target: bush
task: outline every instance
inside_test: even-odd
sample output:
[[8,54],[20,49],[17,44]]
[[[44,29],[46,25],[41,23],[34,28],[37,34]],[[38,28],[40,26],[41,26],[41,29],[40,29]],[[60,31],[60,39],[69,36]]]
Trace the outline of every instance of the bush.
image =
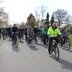
[[72,26],[71,26],[69,32],[70,30],[71,35],[72,33]]

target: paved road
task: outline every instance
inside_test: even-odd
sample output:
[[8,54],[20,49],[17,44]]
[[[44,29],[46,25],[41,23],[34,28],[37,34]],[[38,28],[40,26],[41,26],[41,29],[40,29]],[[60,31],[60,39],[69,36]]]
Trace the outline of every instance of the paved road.
[[38,45],[35,47],[37,48],[29,48],[24,40],[24,43],[20,43],[19,46],[19,48],[18,49],[12,48],[11,44],[12,43],[7,40],[0,40],[0,72],[72,72],[72,50],[68,51],[64,50],[65,49],[60,49],[60,59],[61,60],[57,61],[51,57],[49,55],[47,51],[47,48],[42,47],[44,46]]

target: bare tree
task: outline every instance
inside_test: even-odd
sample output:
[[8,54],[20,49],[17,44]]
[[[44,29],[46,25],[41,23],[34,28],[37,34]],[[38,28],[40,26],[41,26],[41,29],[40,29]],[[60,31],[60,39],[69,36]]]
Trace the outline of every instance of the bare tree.
[[66,10],[60,9],[56,10],[58,11],[53,12],[53,14],[56,20],[58,20],[59,24],[60,27],[61,24],[61,22],[62,24],[65,20],[68,14]]
[[39,7],[38,7],[34,10],[35,12],[36,17],[38,20],[42,20],[44,17],[46,10],[47,12],[47,7],[43,6]]
[[70,24],[72,23],[72,19],[71,15],[68,15],[66,19],[66,23],[68,27],[68,30],[70,30]]
[[65,20],[67,24],[70,24],[72,22],[72,18],[71,15],[69,15],[65,18],[67,19]]
[[38,6],[35,10],[34,8],[36,18],[38,21],[40,17],[40,13],[39,8]]
[[5,12],[3,8],[0,8],[0,26],[4,26],[3,25],[7,26],[8,22],[8,17],[9,17],[7,13]]
[[41,6],[40,10],[41,8],[41,13],[40,11],[41,15],[41,20],[42,20],[47,9],[47,7],[43,6]]

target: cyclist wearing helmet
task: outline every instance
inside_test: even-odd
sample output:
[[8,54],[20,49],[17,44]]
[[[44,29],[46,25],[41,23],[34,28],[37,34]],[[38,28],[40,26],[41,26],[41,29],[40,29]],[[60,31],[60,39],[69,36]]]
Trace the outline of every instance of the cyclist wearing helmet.
[[59,41],[59,39],[58,39],[61,34],[61,33],[56,24],[53,23],[53,24],[48,30],[49,42],[49,51],[48,49],[49,53],[50,54],[51,54],[51,50],[52,40],[56,40],[56,42],[55,47]]

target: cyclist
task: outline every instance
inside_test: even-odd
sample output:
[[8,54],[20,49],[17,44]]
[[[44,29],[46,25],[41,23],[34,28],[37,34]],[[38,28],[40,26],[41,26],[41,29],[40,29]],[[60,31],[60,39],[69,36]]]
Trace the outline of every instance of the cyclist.
[[4,28],[3,27],[1,31],[3,39],[4,41],[5,39],[6,29]]
[[38,32],[39,30],[37,26],[36,26],[33,28],[34,32],[34,36],[36,40],[37,43],[37,41]]
[[25,39],[27,42],[27,28],[28,27],[24,28]]
[[62,47],[64,43],[65,45],[66,39],[68,39],[68,35],[65,29],[61,29],[62,36],[61,41],[61,45]]
[[17,34],[18,36],[17,32],[18,34],[18,29],[15,23],[14,26],[12,28],[12,39],[13,43],[15,40],[17,44]]
[[30,39],[32,39],[34,35],[34,31],[32,27],[30,25],[27,30],[27,39],[29,44],[31,41]]
[[8,28],[8,32],[9,40],[11,39],[11,33],[12,29],[10,25]]
[[48,34],[47,36],[48,29],[47,25],[44,25],[44,27],[42,31],[43,33],[43,42],[45,46],[47,41],[48,43]]
[[22,41],[23,37],[23,28],[19,28],[18,31],[19,32],[18,37],[20,41],[20,42],[24,42]]
[[38,29],[36,25],[34,28],[34,33],[36,37],[38,34]]
[[59,41],[59,37],[61,34],[61,33],[56,24],[54,22],[53,24],[48,30],[49,42],[49,51],[48,49],[49,53],[50,54],[51,54],[51,50],[52,40],[56,40],[55,47]]

